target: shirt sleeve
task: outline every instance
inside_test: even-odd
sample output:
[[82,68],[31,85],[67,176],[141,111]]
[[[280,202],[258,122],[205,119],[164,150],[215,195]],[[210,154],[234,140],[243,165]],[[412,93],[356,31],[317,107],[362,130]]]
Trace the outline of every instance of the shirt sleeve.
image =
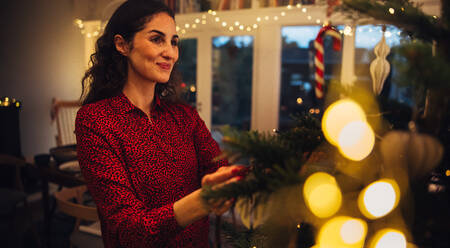
[[204,175],[215,172],[219,167],[229,164],[227,160],[222,160],[214,161],[215,158],[221,154],[219,146],[215,140],[212,137],[210,132],[196,110],[194,108],[193,110],[194,128],[193,132],[194,142],[195,147],[198,161],[199,169],[199,178],[201,179]]
[[119,155],[119,151],[113,148],[114,139],[111,134],[96,128],[97,121],[88,120],[79,114],[76,121],[76,129],[78,157],[81,169],[89,190],[97,206],[102,225],[103,235],[106,247],[163,247],[168,239],[174,238],[175,234],[182,230],[175,219],[173,208],[173,202],[159,208],[149,209],[136,195],[135,190],[130,181],[123,158]]

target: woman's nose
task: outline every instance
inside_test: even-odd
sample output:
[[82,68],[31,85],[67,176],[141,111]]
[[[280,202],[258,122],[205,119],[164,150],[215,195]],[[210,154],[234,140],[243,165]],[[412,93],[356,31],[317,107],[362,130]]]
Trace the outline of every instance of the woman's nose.
[[164,57],[167,59],[175,59],[175,61],[178,57],[178,47],[171,44],[167,44],[164,48],[162,55]]

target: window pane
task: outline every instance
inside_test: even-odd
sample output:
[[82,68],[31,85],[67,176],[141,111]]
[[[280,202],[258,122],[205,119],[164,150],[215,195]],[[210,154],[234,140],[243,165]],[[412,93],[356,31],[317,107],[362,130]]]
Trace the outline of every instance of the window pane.
[[[321,26],[288,26],[282,28],[282,60],[281,83],[281,89],[279,123],[279,129],[284,130],[290,127],[292,123],[291,115],[307,111],[320,114],[321,110],[321,102],[316,99],[314,90],[315,86],[315,68],[314,64],[315,50],[313,45]],[[333,51],[332,37],[326,36],[324,40],[324,61],[325,69],[324,76],[325,84],[327,84],[332,80],[340,80],[342,54],[341,51]],[[337,28],[342,31],[343,27],[340,26]]]
[[213,38],[213,47],[212,70],[213,74],[212,105],[212,129],[225,125],[229,125],[241,130],[250,130],[251,108],[252,73],[253,55],[253,36],[221,36]]
[[180,46],[179,51],[180,51],[177,70],[181,73],[183,81],[181,85],[181,95],[184,100],[189,104],[194,107],[196,106],[196,77],[197,69],[196,71],[197,63],[197,39],[184,39],[180,41]]

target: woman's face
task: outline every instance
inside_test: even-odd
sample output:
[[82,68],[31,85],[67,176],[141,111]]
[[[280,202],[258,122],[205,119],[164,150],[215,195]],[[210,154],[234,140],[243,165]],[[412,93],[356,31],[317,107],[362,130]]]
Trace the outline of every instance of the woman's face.
[[176,32],[175,20],[166,13],[159,13],[154,15],[150,21],[146,23],[144,29],[136,33],[132,42],[132,46],[128,49],[127,54],[129,64],[128,69],[129,77],[131,73],[147,81],[163,83],[167,82],[169,80],[171,72],[175,63],[178,59],[179,54],[178,47],[179,38]]

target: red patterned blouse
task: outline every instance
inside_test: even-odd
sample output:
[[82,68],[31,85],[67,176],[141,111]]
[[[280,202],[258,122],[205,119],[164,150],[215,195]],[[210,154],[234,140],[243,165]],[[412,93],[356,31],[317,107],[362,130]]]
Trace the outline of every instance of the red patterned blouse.
[[220,153],[219,147],[194,108],[180,104],[170,104],[156,98],[151,113],[151,122],[145,113],[132,104],[122,92],[120,95],[83,106],[78,112],[76,120],[76,129],[78,157],[84,178],[97,206],[101,223],[104,243],[106,248],[115,247],[208,247],[208,218],[204,218],[184,228],[180,227],[174,218],[173,203],[183,197],[201,187],[201,179],[205,174],[214,172],[219,166],[226,164],[226,160],[212,163],[212,159]]

